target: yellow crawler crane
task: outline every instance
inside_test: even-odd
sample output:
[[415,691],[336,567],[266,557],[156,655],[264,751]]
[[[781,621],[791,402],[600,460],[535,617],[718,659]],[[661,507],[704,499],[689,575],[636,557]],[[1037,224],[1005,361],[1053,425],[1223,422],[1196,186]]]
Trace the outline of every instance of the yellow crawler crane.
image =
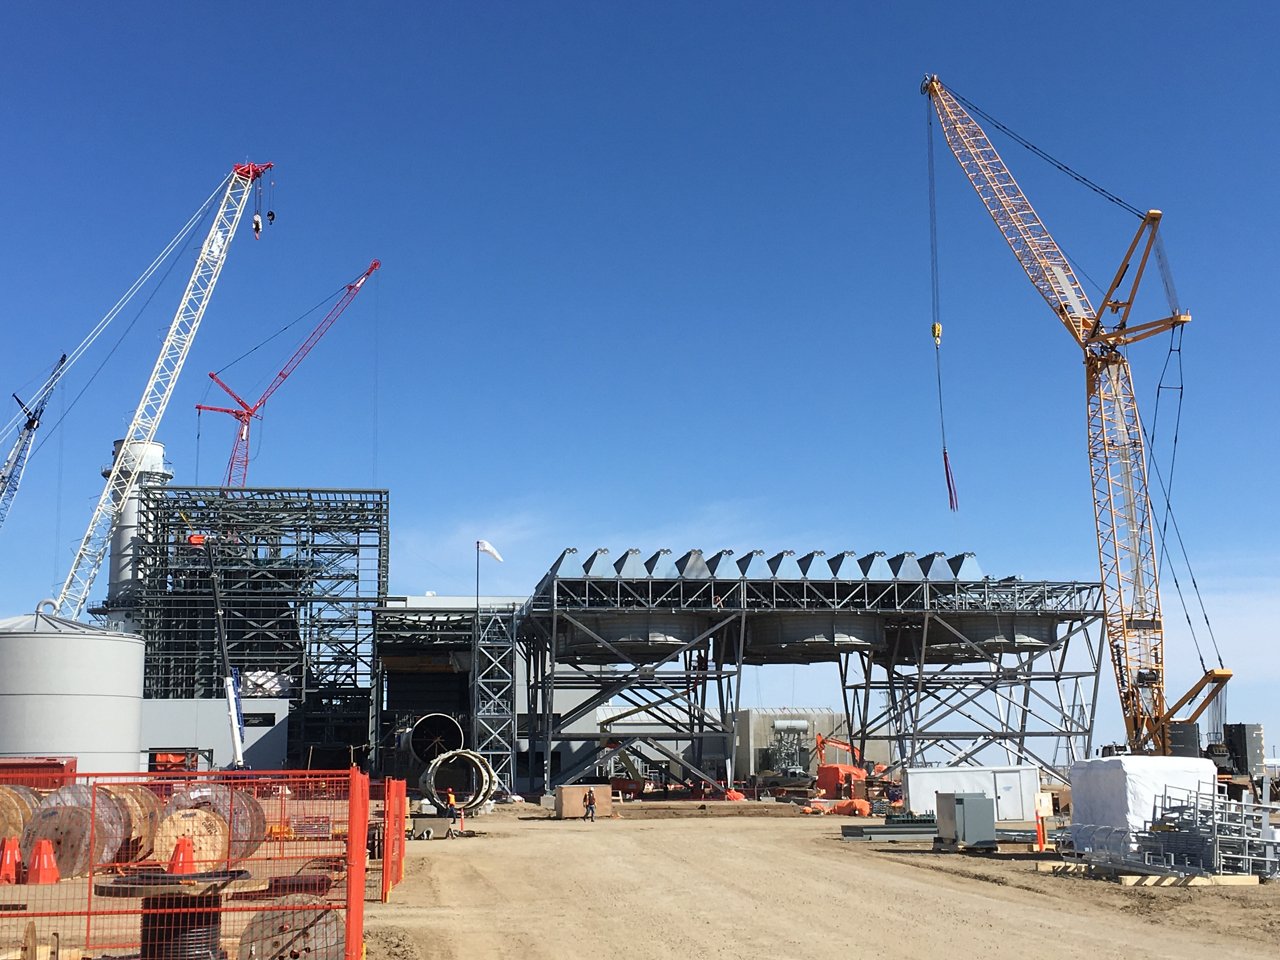
[[1088,444],[1106,631],[1131,751],[1169,753],[1169,725],[1179,711],[1194,703],[1185,720],[1196,721],[1231,676],[1229,669],[1210,669],[1171,707],[1166,698],[1163,624],[1158,585],[1158,568],[1146,471],[1145,446],[1125,346],[1189,322],[1190,316],[1176,308],[1165,318],[1129,326],[1130,312],[1154,246],[1162,215],[1158,210],[1147,211],[1143,218],[1098,309],[1093,308],[1071,265],[1030,204],[984,131],[936,76],[925,78],[920,91],[929,97],[949,147],[1032,283],[1083,351],[1086,378]]

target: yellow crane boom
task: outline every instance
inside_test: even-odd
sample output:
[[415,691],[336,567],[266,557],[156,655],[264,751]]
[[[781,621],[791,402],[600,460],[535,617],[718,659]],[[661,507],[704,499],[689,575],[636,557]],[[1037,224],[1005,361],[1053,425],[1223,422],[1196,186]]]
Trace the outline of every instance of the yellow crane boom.
[[1094,308],[1071,266],[981,127],[934,75],[921,84],[938,117],[947,144],[1034,286],[1082,349],[1086,376],[1088,443],[1106,632],[1131,750],[1168,753],[1169,723],[1177,712],[1200,698],[1186,719],[1196,720],[1231,676],[1230,670],[1209,670],[1171,709],[1166,702],[1163,622],[1159,595],[1157,558],[1146,470],[1145,445],[1129,366],[1121,347],[1191,321],[1189,315],[1176,309],[1166,318],[1130,326],[1129,315],[1151,254],[1162,215],[1158,210],[1147,211],[1098,309]]

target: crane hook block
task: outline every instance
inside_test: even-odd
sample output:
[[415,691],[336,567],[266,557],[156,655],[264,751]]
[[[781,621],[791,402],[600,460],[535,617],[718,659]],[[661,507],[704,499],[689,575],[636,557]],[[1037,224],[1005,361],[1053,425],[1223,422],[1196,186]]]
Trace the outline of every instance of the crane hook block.
[[935,342],[935,346],[940,346],[942,331],[942,325],[936,322],[932,324],[931,333]]

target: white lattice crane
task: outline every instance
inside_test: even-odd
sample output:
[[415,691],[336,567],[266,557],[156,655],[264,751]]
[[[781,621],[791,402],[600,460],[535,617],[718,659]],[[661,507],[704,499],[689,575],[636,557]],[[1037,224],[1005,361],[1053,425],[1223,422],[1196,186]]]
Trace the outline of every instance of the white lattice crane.
[[55,602],[57,614],[74,619],[83,612],[89,592],[104,559],[114,519],[142,475],[130,467],[129,449],[152,443],[226,259],[229,247],[256,182],[273,164],[236,164],[227,178],[224,194],[197,258],[196,264],[141,398],[63,586]]
[[4,524],[16,495],[35,436],[43,417],[44,412],[67,358],[65,353],[58,362],[51,376],[29,408],[15,393],[12,398],[18,403],[25,418],[14,444],[0,469],[0,527]]

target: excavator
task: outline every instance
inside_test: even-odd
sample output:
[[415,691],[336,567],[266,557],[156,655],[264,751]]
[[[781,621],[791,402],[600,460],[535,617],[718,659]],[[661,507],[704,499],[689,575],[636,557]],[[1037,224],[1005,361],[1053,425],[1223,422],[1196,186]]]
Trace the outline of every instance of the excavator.
[[980,111],[943,85],[936,75],[925,77],[920,91],[929,98],[947,144],[1024,271],[1083,354],[1087,403],[1088,448],[1106,633],[1131,753],[1169,754],[1172,721],[1196,722],[1231,677],[1230,669],[1210,669],[1171,706],[1166,697],[1164,635],[1152,510],[1148,491],[1146,449],[1129,364],[1124,352],[1126,346],[1184,325],[1192,318],[1177,305],[1169,282],[1170,315],[1133,325],[1129,323],[1137,292],[1154,251],[1160,261],[1156,240],[1163,213],[1134,208],[1054,161],[1057,166],[1140,217],[1141,222],[1097,308],[1090,301],[1071,264],[1022,191],[988,137],[965,107]]

